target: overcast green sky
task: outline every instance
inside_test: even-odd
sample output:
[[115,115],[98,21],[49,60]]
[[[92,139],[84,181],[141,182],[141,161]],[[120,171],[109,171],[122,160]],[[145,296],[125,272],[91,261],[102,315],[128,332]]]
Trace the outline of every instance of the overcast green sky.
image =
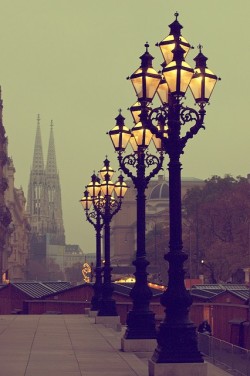
[[[208,1],[194,0],[190,1],[182,0],[122,0],[0,0],[0,75],[4,104],[4,122],[9,141],[9,153],[13,158],[16,169],[16,186],[23,186],[26,195],[33,152],[37,114],[40,113],[44,154],[47,153],[50,122],[53,118],[58,167],[61,183],[65,229],[67,243],[79,243],[84,251],[94,251],[94,229],[86,222],[78,201],[93,171],[101,168],[104,157],[108,154],[114,168],[117,169],[116,157],[106,131],[113,127],[118,108],[122,108],[128,126],[132,125],[131,116],[126,109],[135,102],[135,96],[131,83],[125,80],[139,65],[139,57],[144,51],[144,42],[149,41],[151,54],[155,56],[154,67],[158,70],[162,61],[160,50],[154,45],[169,34],[168,24],[173,21],[176,9],[180,14],[179,21],[184,26],[182,35],[195,47],[200,43],[204,46],[203,53],[209,57],[208,65],[221,79],[214,91],[205,121],[206,130],[199,133],[187,146],[183,158],[183,177],[207,178],[214,174],[223,175],[227,173],[246,176],[250,172],[249,75],[249,59],[250,55],[249,28],[250,0],[212,0]],[[191,65],[197,51],[190,51],[187,60]]]

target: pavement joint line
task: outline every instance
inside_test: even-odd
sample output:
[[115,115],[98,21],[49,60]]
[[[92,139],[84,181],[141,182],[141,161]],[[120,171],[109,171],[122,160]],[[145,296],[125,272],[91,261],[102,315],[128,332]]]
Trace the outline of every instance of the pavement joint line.
[[[94,324],[96,329],[99,333],[105,340],[116,352],[121,359],[122,360],[126,363],[128,367],[135,375],[140,376],[146,376],[148,373],[148,369],[146,365],[136,356],[136,354],[129,352],[122,352],[122,350],[114,346],[113,341],[110,340],[109,337],[105,336],[105,332],[109,332],[112,330],[113,337],[115,337],[116,342],[118,337],[114,334],[117,334],[113,328],[107,327],[102,324]],[[140,369],[138,373],[138,368],[137,366],[136,369],[130,364],[135,362],[140,365]],[[119,331],[119,340],[120,338],[121,333]],[[89,317],[88,319],[87,317],[88,321],[90,321]]]
[[65,315],[63,315],[63,319],[68,335],[68,336],[70,340],[71,345],[74,355],[75,359],[77,363],[78,368],[81,376],[83,375],[81,371],[81,369],[78,359],[74,350],[74,348],[70,333],[68,327],[67,323],[65,319]]
[[13,317],[3,329],[0,333],[0,335],[4,334],[5,331],[10,327],[13,322],[14,321],[18,318],[17,317],[13,315]]
[[24,375],[25,376],[27,371],[31,355],[32,349],[35,339],[38,329],[39,324],[41,317],[40,315],[38,318],[36,327],[33,337],[31,344],[29,353],[26,366],[25,368]]

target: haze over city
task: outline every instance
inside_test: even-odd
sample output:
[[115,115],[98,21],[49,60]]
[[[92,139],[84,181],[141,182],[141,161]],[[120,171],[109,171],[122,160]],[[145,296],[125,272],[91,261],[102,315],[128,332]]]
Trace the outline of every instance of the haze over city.
[[98,2],[87,0],[46,0],[42,2],[30,0],[0,0],[1,9],[0,18],[1,42],[0,79],[4,104],[4,123],[9,141],[9,154],[13,159],[16,170],[16,187],[23,186],[26,197],[33,152],[38,112],[40,114],[44,156],[46,157],[51,120],[53,119],[57,162],[61,183],[63,214],[67,243],[79,244],[85,253],[94,251],[94,231],[86,221],[79,201],[93,171],[102,168],[104,158],[107,154],[114,169],[119,170],[111,142],[106,134],[115,124],[118,109],[122,107],[127,126],[132,126],[132,117],[126,109],[136,101],[135,93],[130,82],[125,79],[141,65],[139,58],[145,50],[144,44],[148,40],[150,53],[155,56],[154,67],[157,71],[163,61],[159,48],[154,46],[169,34],[168,26],[174,19],[174,12],[179,11],[179,21],[183,26],[182,34],[196,49],[188,54],[187,61],[194,67],[193,59],[197,53],[196,48],[199,43],[203,45],[203,52],[208,58],[208,67],[223,79],[216,85],[205,121],[206,130],[201,132],[187,145],[183,159],[183,176],[204,179],[212,176],[229,174],[246,176],[250,172],[248,110],[248,88],[249,76],[245,72],[250,53],[248,37],[248,17],[250,6],[248,0],[243,0],[239,3],[226,0],[203,2],[193,0],[191,4],[180,0],[165,1],[157,0],[153,2],[146,0],[120,2],[113,0]]

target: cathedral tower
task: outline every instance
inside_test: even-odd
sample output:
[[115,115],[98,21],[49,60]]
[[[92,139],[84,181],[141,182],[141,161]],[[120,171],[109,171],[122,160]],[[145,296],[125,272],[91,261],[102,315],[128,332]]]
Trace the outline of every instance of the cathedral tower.
[[61,202],[61,191],[58,171],[57,171],[55,147],[53,129],[53,123],[51,122],[50,136],[48,150],[46,168],[44,165],[43,153],[40,124],[40,117],[38,114],[37,122],[37,126],[34,151],[32,168],[30,174],[30,178],[28,190],[27,206],[27,210],[31,227],[31,253],[37,258],[42,258],[46,257],[49,245],[65,245],[65,240]]
[[46,183],[47,198],[48,214],[48,233],[51,234],[50,238],[51,244],[65,244],[64,230],[62,213],[61,198],[61,191],[58,171],[57,170],[56,157],[54,140],[53,127],[53,123],[51,120],[51,125],[49,142],[47,158],[47,162],[45,171]]
[[27,207],[27,211],[29,215],[29,219],[31,227],[31,233],[39,236],[43,235],[47,232],[48,228],[48,206],[47,202],[46,181],[44,166],[43,152],[41,136],[40,123],[40,117],[38,114],[37,121],[37,125],[33,158],[33,162],[30,174],[30,179],[28,189]]

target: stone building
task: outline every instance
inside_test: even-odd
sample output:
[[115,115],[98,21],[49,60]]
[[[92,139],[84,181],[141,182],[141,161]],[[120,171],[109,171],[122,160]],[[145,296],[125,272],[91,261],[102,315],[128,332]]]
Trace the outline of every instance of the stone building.
[[[156,266],[156,272],[162,266],[163,254],[167,252],[168,248],[169,205],[169,196],[168,181],[163,175],[159,175],[157,179],[152,179],[149,183],[146,193],[146,252],[152,266]],[[136,247],[136,190],[130,180],[125,182],[130,186],[123,200],[121,211],[114,216],[111,223],[111,250],[112,264],[115,266],[129,266],[135,257]],[[182,198],[188,190],[195,186],[202,186],[204,181],[196,178],[184,178],[182,180]]]
[[8,233],[6,241],[6,248],[8,257],[7,264],[8,275],[7,276],[12,282],[22,281],[27,278],[27,264],[29,253],[30,229],[25,206],[26,206],[26,201],[23,190],[22,188],[15,188],[14,183],[15,168],[12,159],[8,157],[8,160],[4,168],[4,173],[8,183],[8,187],[5,192],[5,202],[10,211],[11,215],[12,221],[8,229]]
[[27,262],[29,250],[29,229],[30,229],[25,210],[25,205],[26,201],[24,195],[23,188],[15,188],[14,181],[15,169],[12,158],[8,157],[8,140],[6,136],[2,117],[3,103],[0,89],[0,274],[1,282],[11,279],[13,281],[18,281],[26,279],[27,266]]
[[69,268],[78,263],[82,263],[82,266],[85,261],[85,256],[79,245],[72,244],[68,244],[65,246],[64,261],[64,269],[67,268]]
[[5,200],[5,192],[8,186],[8,182],[4,170],[6,165],[8,161],[8,153],[7,149],[8,143],[3,122],[3,118],[2,114],[3,110],[3,103],[1,95],[1,88],[0,90],[0,283],[6,277],[8,269],[8,248],[9,230],[9,226],[11,222],[11,215],[10,211],[6,205]]

